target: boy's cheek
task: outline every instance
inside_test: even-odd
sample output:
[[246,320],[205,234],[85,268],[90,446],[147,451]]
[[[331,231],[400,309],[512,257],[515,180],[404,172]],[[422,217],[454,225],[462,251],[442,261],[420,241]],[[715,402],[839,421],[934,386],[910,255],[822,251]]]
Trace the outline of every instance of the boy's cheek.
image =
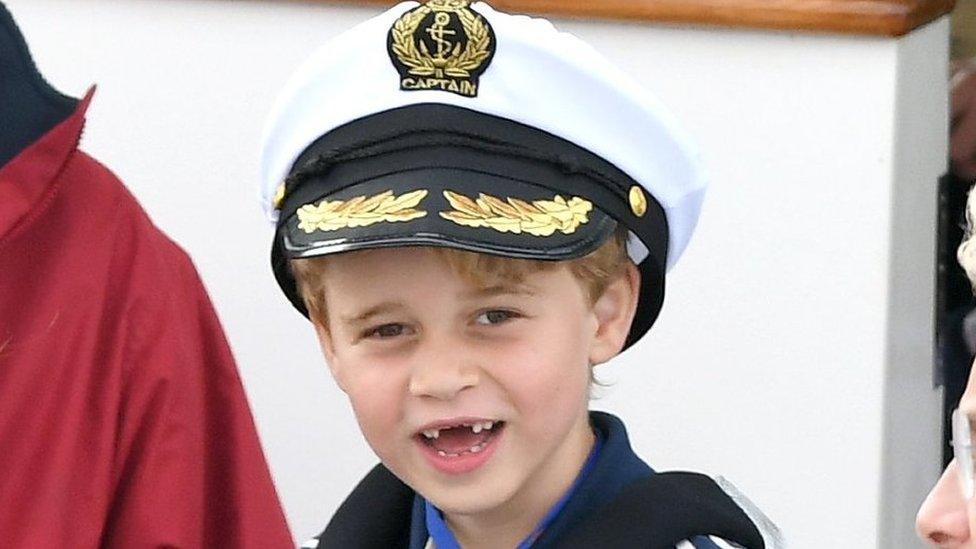
[[360,427],[361,432],[375,452],[382,458],[384,453],[384,448],[392,442],[393,438],[397,436],[396,407],[395,403],[387,399],[384,404],[383,399],[364,398],[350,394],[350,400],[354,414]]
[[375,431],[380,429],[387,430],[394,429],[401,414],[404,393],[405,389],[403,384],[395,374],[391,372],[383,375],[379,372],[352,371],[340,369],[339,373],[343,376],[347,388],[346,392],[356,416],[364,430],[368,428]]

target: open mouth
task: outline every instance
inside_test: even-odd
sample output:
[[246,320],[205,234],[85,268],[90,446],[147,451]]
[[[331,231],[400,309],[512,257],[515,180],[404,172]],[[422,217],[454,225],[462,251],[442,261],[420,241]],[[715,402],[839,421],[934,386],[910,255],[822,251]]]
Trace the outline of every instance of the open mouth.
[[483,420],[479,421],[460,423],[456,425],[437,428],[426,429],[416,435],[419,440],[434,450],[439,457],[454,458],[479,453],[487,447],[491,441],[504,427],[504,422],[500,421]]

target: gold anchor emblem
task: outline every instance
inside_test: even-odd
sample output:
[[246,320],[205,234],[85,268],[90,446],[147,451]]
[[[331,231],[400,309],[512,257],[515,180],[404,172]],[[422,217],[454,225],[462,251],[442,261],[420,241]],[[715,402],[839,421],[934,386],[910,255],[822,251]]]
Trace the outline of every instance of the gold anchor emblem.
[[[444,12],[437,12],[435,15],[434,24],[425,31],[437,45],[437,52],[433,57],[434,66],[436,67],[435,76],[443,77],[443,68],[448,64],[448,54],[455,56],[460,53],[461,43],[453,44],[444,37],[456,35],[456,32],[448,27],[451,21],[450,15]],[[424,41],[419,42],[421,53],[430,57],[429,49]]]
[[391,60],[400,74],[400,88],[405,91],[434,90],[446,91],[469,97],[477,96],[479,79],[489,65],[495,50],[495,38],[492,28],[485,18],[470,8],[468,0],[431,0],[426,3],[406,12],[395,22],[388,35],[388,48]]

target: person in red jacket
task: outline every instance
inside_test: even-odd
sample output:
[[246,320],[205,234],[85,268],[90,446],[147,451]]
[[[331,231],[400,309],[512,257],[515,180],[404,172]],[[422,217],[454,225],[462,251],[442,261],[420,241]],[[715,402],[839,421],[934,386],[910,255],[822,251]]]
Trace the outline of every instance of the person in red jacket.
[[77,148],[91,91],[70,116],[0,167],[0,546],[8,548],[70,547],[281,548],[294,546],[267,467],[236,367],[208,296],[188,255],[156,228],[124,185],[110,171]]

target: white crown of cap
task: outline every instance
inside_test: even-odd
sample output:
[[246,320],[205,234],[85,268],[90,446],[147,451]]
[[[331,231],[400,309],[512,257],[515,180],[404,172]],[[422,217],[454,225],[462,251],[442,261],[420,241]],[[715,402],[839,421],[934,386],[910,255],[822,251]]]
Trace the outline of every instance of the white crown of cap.
[[[494,57],[479,82],[477,97],[471,98],[444,91],[401,91],[399,74],[389,58],[386,37],[397,18],[420,3],[405,2],[341,34],[322,46],[294,73],[277,98],[265,126],[261,158],[262,202],[270,220],[278,217],[272,206],[274,194],[302,152],[322,135],[346,123],[379,112],[419,103],[442,103],[508,119],[549,132],[585,148],[615,165],[644,187],[664,208],[669,228],[668,270],[674,265],[686,247],[698,219],[706,185],[694,148],[667,110],[639,84],[580,39],[555,29],[547,20],[499,13],[482,1],[471,5],[492,25],[497,42]],[[648,253],[631,234],[631,256],[638,264]]]

